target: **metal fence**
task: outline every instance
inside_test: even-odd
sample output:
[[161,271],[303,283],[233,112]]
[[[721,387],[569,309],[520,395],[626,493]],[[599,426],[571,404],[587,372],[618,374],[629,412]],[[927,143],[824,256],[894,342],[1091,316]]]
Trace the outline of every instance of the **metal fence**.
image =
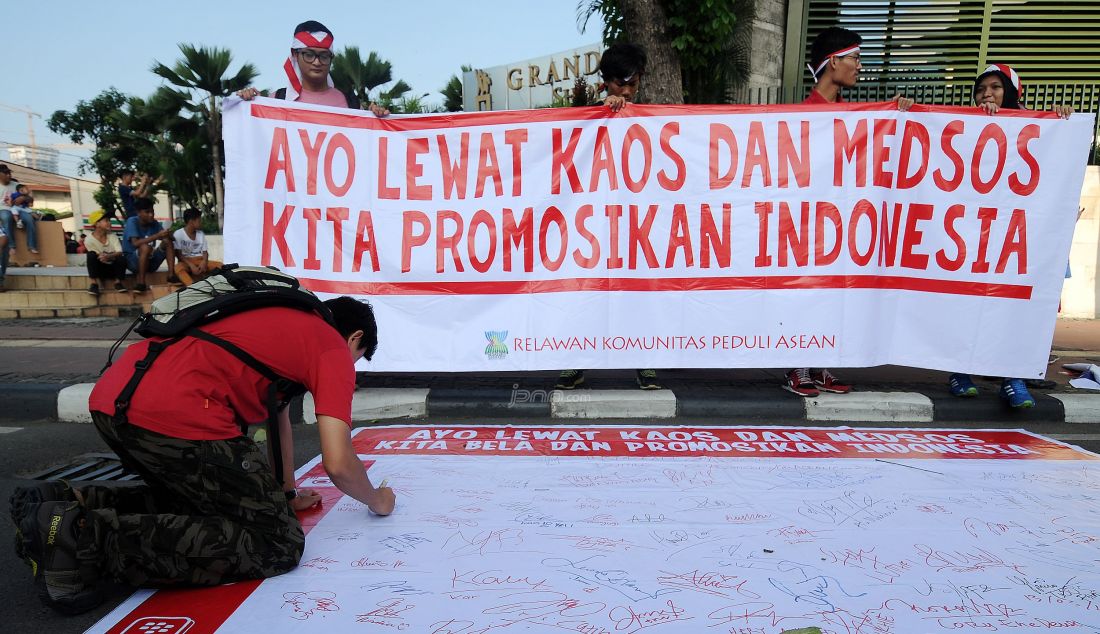
[[[885,101],[901,93],[921,104],[936,105],[972,106],[972,83],[932,83],[912,84],[894,82],[862,84],[845,91],[845,98],[851,101]],[[1070,105],[1078,112],[1097,113],[1100,108],[1100,84],[1064,83],[1045,83],[1025,84],[1024,107],[1035,110],[1048,110],[1057,105]],[[801,102],[810,90],[809,84],[793,87],[776,87],[738,88],[729,93],[730,102],[737,104],[780,104]],[[1094,123],[1093,140],[1089,163],[1093,165],[1100,164],[1100,116]]]

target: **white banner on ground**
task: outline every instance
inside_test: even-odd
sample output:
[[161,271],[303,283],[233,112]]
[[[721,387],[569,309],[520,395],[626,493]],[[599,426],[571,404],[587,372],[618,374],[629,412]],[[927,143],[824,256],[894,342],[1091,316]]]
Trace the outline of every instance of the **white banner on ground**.
[[382,519],[333,487],[318,458],[298,472],[297,486],[316,489],[324,504],[300,515],[308,539],[299,567],[285,575],[209,588],[164,590],[136,597],[97,624],[88,634],[162,633],[183,634],[355,634],[374,631],[437,634],[585,633],[590,634],[773,634],[816,627],[826,634],[928,634],[953,632],[1094,633],[1100,629],[1100,576],[1096,506],[1100,468],[1095,455],[1023,431],[779,428],[454,427],[430,425],[357,429],[353,442],[375,483],[386,479],[398,495],[394,515]]
[[278,266],[318,293],[369,297],[377,310],[383,342],[372,368],[402,371],[530,370],[563,368],[869,366],[887,364],[1037,378],[1044,374],[1088,151],[1092,114],[1061,120],[1048,113],[1003,112],[992,118],[975,109],[918,107],[901,114],[888,103],[835,106],[631,106],[615,116],[602,107],[390,118],[261,99],[247,104],[230,103],[225,112],[227,261]]

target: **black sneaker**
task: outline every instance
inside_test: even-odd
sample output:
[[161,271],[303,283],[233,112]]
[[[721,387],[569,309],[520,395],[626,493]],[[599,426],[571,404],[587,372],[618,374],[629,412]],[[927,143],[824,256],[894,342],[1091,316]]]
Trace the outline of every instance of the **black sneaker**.
[[636,379],[639,389],[648,390],[653,390],[662,389],[662,386],[658,383],[656,370],[651,369],[637,370]]
[[18,528],[29,509],[46,502],[57,501],[72,501],[76,500],[72,487],[66,482],[58,480],[50,480],[48,481],[34,481],[16,488],[9,499],[10,513],[13,524]]
[[136,284],[133,288],[133,293],[144,293],[149,291],[149,286],[146,284]]
[[122,282],[119,281],[114,283],[114,290],[119,293],[126,293],[130,291],[128,290]]
[[171,284],[178,285],[183,285],[182,281],[174,274],[172,274],[167,276],[166,281]]
[[584,383],[584,370],[565,370],[560,373],[558,382],[555,386],[556,389],[570,390],[575,388]]
[[1053,381],[1044,379],[1024,379],[1025,386],[1032,389],[1037,389],[1048,390],[1057,388],[1057,383]]
[[31,508],[21,521],[17,539],[23,542],[24,559],[31,565],[39,597],[44,604],[61,613],[69,615],[79,614],[97,607],[103,600],[102,592],[96,588],[97,574],[95,570],[81,564],[76,557],[77,539],[85,524],[84,511],[76,501],[60,502],[47,502]]
[[88,286],[87,293],[90,295],[97,297],[100,295],[100,289],[98,283],[93,283]]

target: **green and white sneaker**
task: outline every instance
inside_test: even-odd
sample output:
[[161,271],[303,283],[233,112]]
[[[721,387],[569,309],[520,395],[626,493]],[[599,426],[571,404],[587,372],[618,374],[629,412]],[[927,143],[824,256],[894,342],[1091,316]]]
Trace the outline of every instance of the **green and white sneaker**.
[[572,390],[584,383],[584,370],[564,370],[560,373],[558,381],[554,388],[565,390]]
[[647,390],[655,390],[662,389],[662,387],[657,380],[657,372],[652,369],[636,370],[636,380],[640,389]]

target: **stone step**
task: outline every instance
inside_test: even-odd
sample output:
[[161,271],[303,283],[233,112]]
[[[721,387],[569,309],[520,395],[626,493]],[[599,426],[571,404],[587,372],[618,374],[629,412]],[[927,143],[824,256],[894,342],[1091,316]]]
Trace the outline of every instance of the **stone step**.
[[149,292],[139,294],[131,293],[120,293],[112,289],[102,290],[98,297],[88,294],[86,290],[44,291],[10,291],[0,294],[0,309],[47,308],[79,308],[99,306],[148,306],[151,302],[175,291],[175,287],[168,285],[159,285],[151,288]]
[[[5,282],[5,287],[10,290],[85,290],[91,282],[85,274],[59,274],[46,269],[42,269],[42,274],[30,274],[16,273],[9,269]],[[158,272],[147,275],[147,283],[153,286],[167,284],[167,272]],[[134,282],[131,276],[127,281],[127,285],[132,286]]]
[[44,308],[48,307],[59,308],[75,308],[99,305],[97,299],[84,291],[70,290],[38,290],[34,291],[10,291],[0,294],[0,309]]

